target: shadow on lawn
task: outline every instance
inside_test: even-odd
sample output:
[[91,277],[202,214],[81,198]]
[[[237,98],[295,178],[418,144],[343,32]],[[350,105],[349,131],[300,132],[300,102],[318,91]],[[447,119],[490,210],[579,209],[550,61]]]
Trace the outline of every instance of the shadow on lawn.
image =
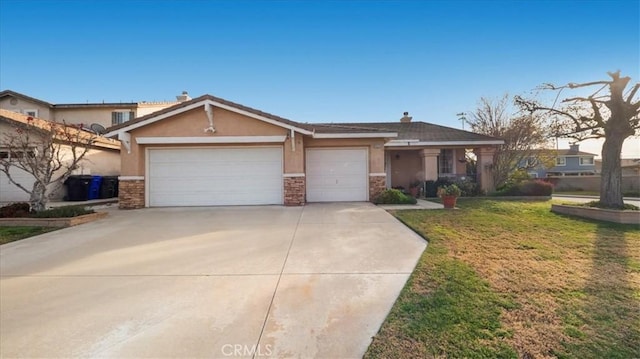
[[582,294],[581,307],[576,308],[572,324],[564,328],[572,340],[564,346],[573,357],[630,358],[640,357],[640,347],[636,344],[640,343],[640,302],[635,284],[631,277],[633,271],[638,271],[639,259],[631,257],[630,252],[635,252],[640,245],[637,226],[619,226],[608,224],[599,224],[596,230],[596,238],[593,250],[592,267]]

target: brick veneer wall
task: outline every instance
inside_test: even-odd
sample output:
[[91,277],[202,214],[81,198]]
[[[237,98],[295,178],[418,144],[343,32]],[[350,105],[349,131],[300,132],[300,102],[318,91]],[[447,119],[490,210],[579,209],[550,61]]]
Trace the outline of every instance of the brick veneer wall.
[[369,179],[369,200],[372,201],[383,191],[386,189],[386,177],[384,176],[370,176]]
[[119,207],[122,209],[131,209],[144,208],[145,204],[145,184],[144,180],[121,180],[119,183]]
[[305,177],[284,177],[284,204],[288,206],[301,206],[305,204],[306,184]]

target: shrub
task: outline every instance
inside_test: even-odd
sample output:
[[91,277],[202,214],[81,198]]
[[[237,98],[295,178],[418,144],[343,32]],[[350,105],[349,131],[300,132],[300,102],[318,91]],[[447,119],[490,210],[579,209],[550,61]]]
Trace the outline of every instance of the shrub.
[[497,196],[551,196],[553,190],[553,186],[551,183],[539,180],[531,180],[527,181],[523,181],[518,183],[511,183],[502,187],[502,188],[492,194],[492,195]]
[[95,213],[95,211],[91,209],[88,209],[83,206],[76,206],[67,206],[54,208],[34,213],[31,217],[40,218],[67,218],[74,217],[87,214]]
[[379,204],[416,204],[417,200],[414,198],[405,194],[397,189],[386,189],[379,195],[375,198],[374,203]]
[[450,184],[452,185],[447,185],[439,187],[437,192],[438,196],[438,197],[451,196],[459,197],[462,193],[459,187],[455,184]]
[[30,205],[27,203],[22,202],[18,203],[14,203],[1,207],[0,208],[0,218],[11,218],[28,217],[30,214]]

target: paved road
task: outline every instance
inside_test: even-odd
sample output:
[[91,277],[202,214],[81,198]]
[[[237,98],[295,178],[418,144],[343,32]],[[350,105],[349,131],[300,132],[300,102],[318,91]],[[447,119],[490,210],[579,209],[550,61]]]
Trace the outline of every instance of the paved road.
[[0,246],[0,357],[164,357],[184,358],[291,357],[358,358],[362,356],[404,285],[426,245],[422,239],[383,210],[367,203],[313,204],[302,207],[261,206],[255,207],[145,209],[132,211],[110,210],[110,218]]
[[[555,200],[558,200],[570,202],[575,202],[584,203],[593,201],[599,199],[599,197],[593,196],[579,196],[559,195],[555,195],[555,194],[551,197]],[[630,204],[640,207],[640,199],[636,198],[625,198],[623,202]]]

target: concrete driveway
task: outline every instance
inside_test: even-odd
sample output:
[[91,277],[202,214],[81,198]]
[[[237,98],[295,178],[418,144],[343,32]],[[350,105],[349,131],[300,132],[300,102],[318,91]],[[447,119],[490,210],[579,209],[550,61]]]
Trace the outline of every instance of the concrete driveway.
[[259,207],[169,208],[128,211],[111,210],[111,216],[99,221],[0,246],[0,357],[178,357],[237,358],[241,357],[352,358],[361,357],[386,316],[425,247],[425,242],[383,210],[367,203],[332,203],[293,207],[263,206]]

